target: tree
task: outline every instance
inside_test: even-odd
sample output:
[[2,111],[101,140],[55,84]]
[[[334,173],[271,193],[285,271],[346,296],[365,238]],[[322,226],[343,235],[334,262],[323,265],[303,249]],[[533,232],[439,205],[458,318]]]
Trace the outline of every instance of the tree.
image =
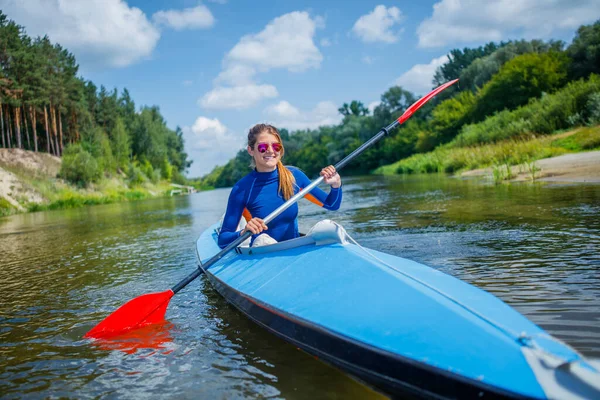
[[473,111],[473,121],[477,122],[494,113],[506,109],[512,109],[525,104],[532,98],[540,97],[544,93],[550,93],[563,86],[567,81],[568,57],[563,53],[553,51],[544,54],[530,53],[519,56],[506,63],[494,77],[483,87],[478,96],[477,102]]
[[440,103],[432,112],[432,118],[430,123],[428,129],[421,130],[418,134],[418,139],[415,145],[415,150],[419,152],[424,152],[431,151],[440,144],[449,142],[460,132],[460,128],[469,120],[470,114],[476,102],[475,95],[469,91],[463,91],[457,95]]
[[577,79],[588,76],[593,73],[600,74],[600,19],[592,25],[581,26],[578,30],[572,44],[568,47],[567,52],[572,60],[569,71],[569,76],[573,79]]
[[126,130],[123,122],[121,118],[117,118],[113,131],[112,136],[112,150],[118,170],[125,171],[128,165],[131,152],[131,148],[129,135]]
[[550,51],[563,51],[564,43],[560,41],[554,41],[544,42],[540,40],[533,40],[529,41],[522,40],[518,41],[510,41],[490,54],[476,59],[467,67],[460,72],[460,84],[457,90],[468,90],[475,92],[486,84],[500,69],[507,62],[520,55],[528,53],[544,53]]
[[338,110],[342,115],[347,116],[352,115],[357,116],[361,116],[368,115],[369,111],[367,107],[365,107],[363,103],[359,101],[353,100],[350,104],[344,103]]
[[448,56],[448,61],[438,68],[437,69],[434,75],[433,84],[436,87],[446,82],[459,78],[462,71],[466,68],[476,59],[483,57],[492,53],[501,47],[505,45],[505,43],[496,44],[492,42],[490,42],[485,45],[474,49],[466,48],[462,50],[458,49],[451,50]]

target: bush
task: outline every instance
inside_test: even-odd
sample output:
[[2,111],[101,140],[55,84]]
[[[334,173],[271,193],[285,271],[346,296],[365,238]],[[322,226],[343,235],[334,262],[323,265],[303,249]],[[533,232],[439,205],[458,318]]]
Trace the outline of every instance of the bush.
[[527,105],[512,111],[505,110],[476,124],[467,125],[462,128],[461,132],[449,145],[453,147],[460,147],[471,146],[483,143],[492,143],[511,138],[524,137],[530,134],[548,134],[572,127],[574,123],[580,126],[582,119],[576,115],[590,109],[595,109],[594,95],[600,92],[600,75],[591,75],[589,79],[572,82],[554,94],[544,96],[531,102]]
[[526,104],[532,98],[538,98],[544,93],[550,93],[561,87],[566,83],[568,58],[564,53],[552,51],[544,54],[532,53],[520,55],[505,64],[479,92],[477,102],[473,111],[473,122],[481,121],[495,112],[505,109],[513,109]]
[[98,165],[98,169],[101,174],[106,173],[107,175],[111,175],[116,171],[117,163],[113,155],[110,140],[104,131],[99,127],[95,127],[84,132],[82,144],[83,148],[93,156]]
[[137,185],[145,183],[148,179],[147,177],[142,171],[139,167],[137,162],[133,162],[135,163],[130,164],[127,176],[129,180],[132,185]]
[[590,96],[585,109],[585,113],[587,117],[587,123],[591,125],[595,125],[600,124],[600,92],[598,93],[594,93]]
[[87,186],[89,183],[96,182],[100,179],[101,173],[96,160],[85,150],[78,144],[71,144],[66,147],[63,155],[61,168],[58,175],[69,182],[79,186]]
[[14,210],[14,206],[13,208],[12,204],[2,197],[0,197],[0,217],[3,216],[10,215]]
[[173,176],[173,169],[174,169],[171,163],[170,164],[168,160],[165,156],[165,158],[163,158],[163,162],[160,170],[162,174],[162,178],[171,181],[171,180]]

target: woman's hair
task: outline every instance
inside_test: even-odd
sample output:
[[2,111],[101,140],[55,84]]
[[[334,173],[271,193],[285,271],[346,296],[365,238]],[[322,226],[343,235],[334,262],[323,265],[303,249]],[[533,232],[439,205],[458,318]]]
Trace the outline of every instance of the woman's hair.
[[[254,149],[258,135],[264,132],[274,135],[282,146],[281,151],[281,155],[277,165],[279,177],[279,192],[287,202],[294,194],[294,187],[295,179],[292,173],[288,169],[284,167],[281,161],[284,154],[284,149],[280,134],[274,126],[266,124],[257,124],[249,130],[248,137],[248,146]],[[254,160],[252,160],[253,164]]]

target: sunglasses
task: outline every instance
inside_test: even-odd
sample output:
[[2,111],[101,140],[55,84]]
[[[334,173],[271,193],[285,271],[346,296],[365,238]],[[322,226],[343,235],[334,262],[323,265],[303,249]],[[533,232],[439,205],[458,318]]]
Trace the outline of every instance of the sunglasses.
[[281,143],[272,143],[271,144],[267,143],[258,143],[256,147],[259,153],[264,153],[268,150],[269,146],[272,148],[273,152],[277,153],[281,151],[283,147]]

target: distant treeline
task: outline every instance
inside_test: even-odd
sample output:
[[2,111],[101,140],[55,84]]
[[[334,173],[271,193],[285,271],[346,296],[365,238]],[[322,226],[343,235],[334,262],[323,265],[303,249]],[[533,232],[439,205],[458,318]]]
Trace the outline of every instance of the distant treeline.
[[143,107],[138,112],[127,88],[118,94],[116,89],[110,91],[102,86],[98,89],[94,83],[77,76],[78,66],[74,56],[58,44],[52,44],[47,36],[33,39],[26,35],[24,28],[12,21],[0,11],[0,146],[7,148],[18,148],[49,153],[63,158],[62,176],[75,183],[86,184],[117,173],[126,174],[132,182],[139,183],[149,179],[153,180],[164,179],[184,181],[183,173],[191,164],[185,152],[181,129],[170,130],[157,107]]
[[[569,46],[560,41],[523,40],[488,44],[475,48],[454,49],[449,53],[447,62],[437,69],[431,87],[459,78],[460,82],[426,105],[401,128],[394,131],[391,136],[373,147],[345,169],[345,174],[365,174],[381,166],[392,163],[418,153],[426,153],[443,145],[470,146],[533,134],[545,134],[575,126],[600,123],[600,108],[599,77],[592,74],[600,74],[600,20],[593,24],[579,28],[573,41]],[[372,114],[360,101],[355,100],[340,107],[339,111],[344,117],[339,125],[289,132],[280,126],[286,151],[284,163],[297,166],[314,177],[324,165],[334,164],[404,112],[419,96],[396,85],[386,91]],[[231,186],[249,171],[249,157],[244,149],[225,165],[216,168],[200,181],[204,186],[221,187]]]

